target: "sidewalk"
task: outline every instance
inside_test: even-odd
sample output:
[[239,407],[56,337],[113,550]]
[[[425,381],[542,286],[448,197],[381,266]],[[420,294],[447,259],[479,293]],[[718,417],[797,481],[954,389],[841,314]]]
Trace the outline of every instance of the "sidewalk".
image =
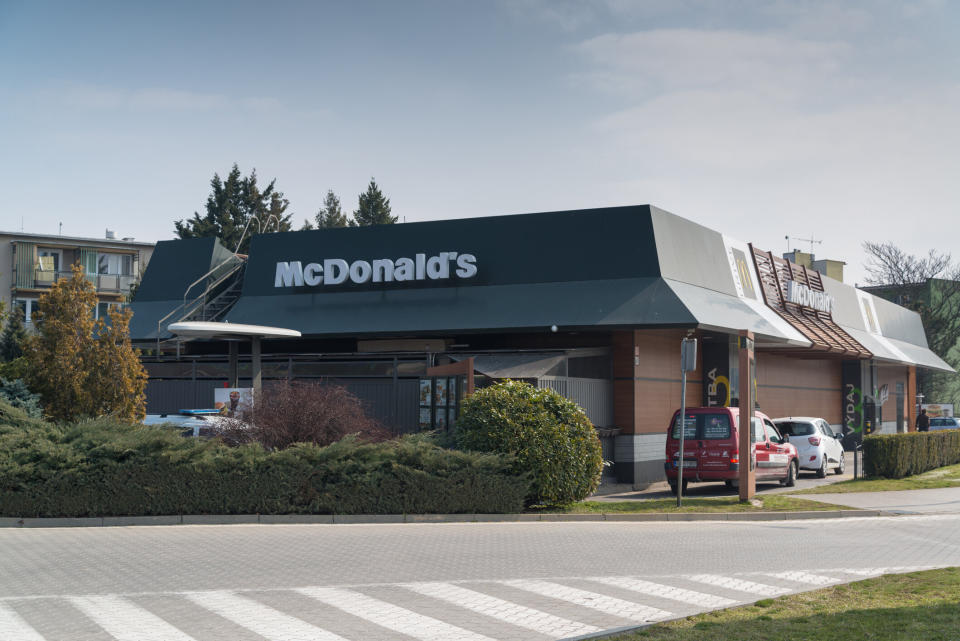
[[[587,498],[588,501],[611,502],[673,498],[674,497],[666,481],[657,482],[643,490],[634,490],[630,484],[618,484],[604,480],[596,493]],[[829,474],[823,479],[816,478],[812,473],[802,470],[795,487],[781,487],[778,482],[762,482],[757,485],[757,494],[776,494],[817,487],[843,481],[853,480],[852,473],[841,475]],[[728,489],[721,483],[694,483],[689,485],[684,495],[693,498],[724,497],[734,496],[736,492]]]
[[798,497],[838,505],[842,505],[861,509],[880,510],[888,513],[903,514],[960,513],[960,487],[946,488],[848,493],[826,494],[805,494]]

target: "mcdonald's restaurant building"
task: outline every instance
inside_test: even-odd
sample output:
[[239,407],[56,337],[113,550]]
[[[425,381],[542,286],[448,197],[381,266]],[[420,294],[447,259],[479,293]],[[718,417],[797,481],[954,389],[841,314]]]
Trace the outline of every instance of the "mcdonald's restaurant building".
[[250,384],[249,346],[239,344],[239,371],[228,372],[228,343],[221,340],[180,341],[166,329],[175,321],[200,320],[296,329],[302,337],[262,342],[264,380],[322,380],[342,384],[363,400],[369,412],[398,433],[450,426],[470,380],[481,386],[509,377],[552,389],[580,403],[597,428],[617,481],[642,486],[663,477],[664,435],[681,396],[680,341],[687,335],[699,338],[698,368],[687,377],[687,405],[737,405],[739,333],[750,330],[755,338],[757,404],[768,416],[820,416],[846,433],[907,431],[915,419],[917,367],[953,371],[929,350],[918,314],[651,205],[256,235],[247,256],[235,255],[210,238],[159,242],[133,304],[132,339],[147,351],[149,414],[212,406],[214,387]]

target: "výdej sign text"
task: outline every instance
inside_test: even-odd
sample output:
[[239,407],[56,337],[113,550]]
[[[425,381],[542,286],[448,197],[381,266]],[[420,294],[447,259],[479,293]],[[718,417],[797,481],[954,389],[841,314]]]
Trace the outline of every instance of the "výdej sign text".
[[355,260],[351,262],[338,258],[326,259],[304,265],[299,261],[277,262],[274,287],[326,286],[343,284],[349,281],[356,284],[413,281],[459,279],[469,279],[477,275],[476,257],[472,254],[453,252],[440,252],[432,257],[422,253],[415,254],[413,258],[405,257],[394,259]]

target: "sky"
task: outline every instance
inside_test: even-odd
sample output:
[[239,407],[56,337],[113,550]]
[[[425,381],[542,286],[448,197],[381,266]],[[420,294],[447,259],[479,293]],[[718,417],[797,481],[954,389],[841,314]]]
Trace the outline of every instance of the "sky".
[[801,0],[476,0],[313,2],[58,2],[0,0],[0,230],[69,235],[100,237],[106,229],[146,242],[174,238],[173,222],[203,211],[213,174],[226,175],[234,163],[284,192],[296,222],[313,217],[331,188],[351,212],[372,176],[392,203],[393,213],[405,222],[648,203],[776,253],[788,247],[847,262],[846,283],[864,282],[862,241],[893,242],[913,254],[957,248],[960,153],[960,2],[928,0],[805,1]]

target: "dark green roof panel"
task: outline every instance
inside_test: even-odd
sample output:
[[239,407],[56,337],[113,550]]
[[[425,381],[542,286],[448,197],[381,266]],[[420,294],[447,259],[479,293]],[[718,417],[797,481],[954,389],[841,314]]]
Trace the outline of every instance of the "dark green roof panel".
[[277,262],[299,261],[303,264],[337,258],[348,261],[408,257],[421,253],[431,256],[443,252],[469,253],[477,257],[477,275],[469,280],[439,283],[426,282],[390,283],[389,290],[436,287],[466,287],[528,283],[570,282],[622,278],[655,277],[660,275],[649,205],[448,220],[355,228],[330,229],[255,236],[252,240],[249,261],[244,280],[243,296],[280,296],[301,293],[388,289],[381,284],[300,287],[295,289],[274,287]]

